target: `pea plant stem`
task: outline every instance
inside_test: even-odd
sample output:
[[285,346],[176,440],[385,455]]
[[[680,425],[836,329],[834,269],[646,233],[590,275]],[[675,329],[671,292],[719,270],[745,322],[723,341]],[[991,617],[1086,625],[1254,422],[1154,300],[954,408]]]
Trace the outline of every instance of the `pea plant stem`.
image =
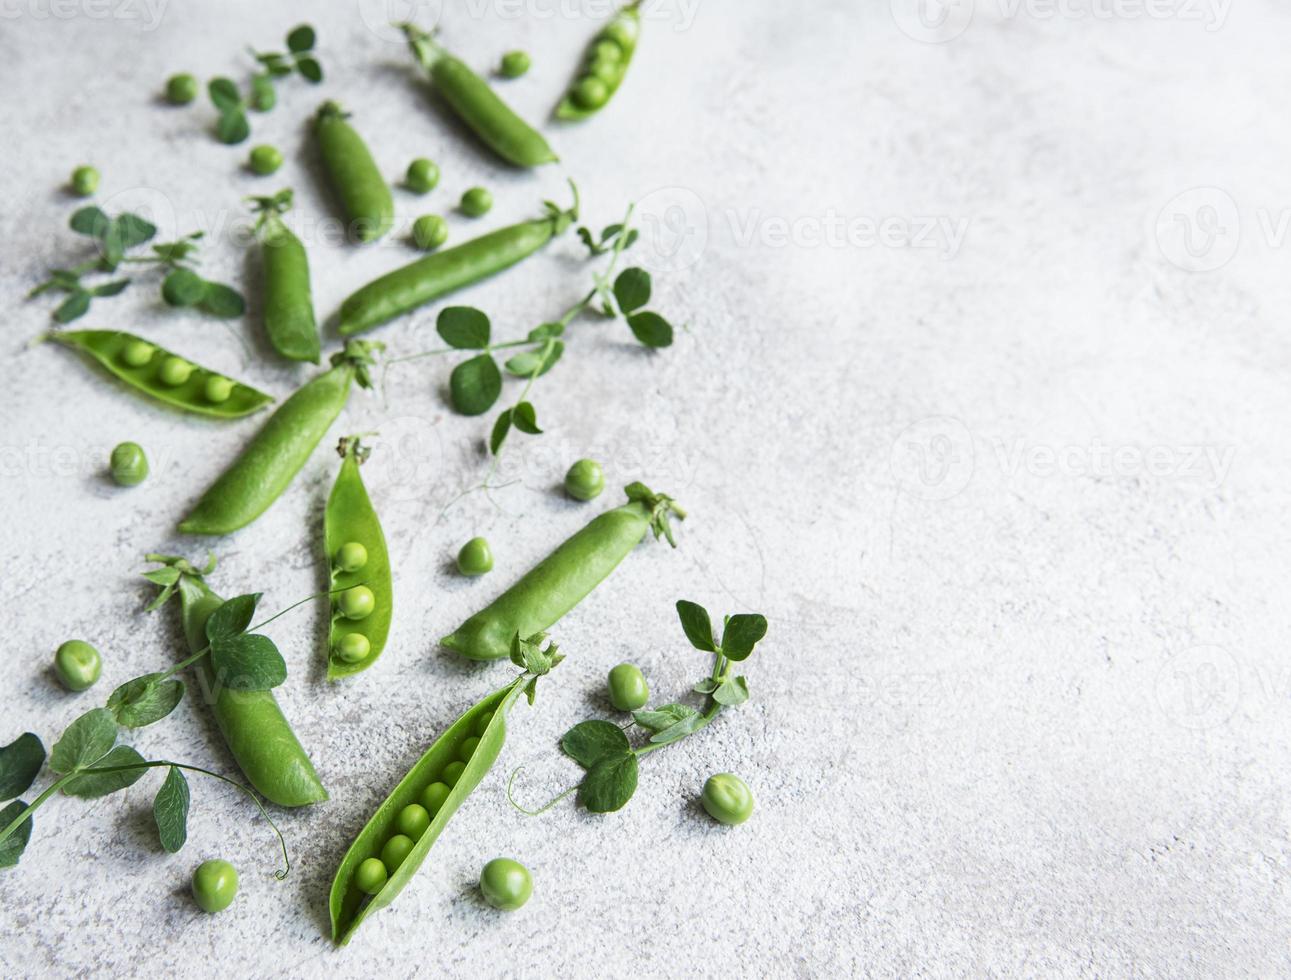
[[76,774],[68,774],[55,781],[30,804],[6,827],[0,833],[0,843],[6,839],[37,809],[51,796],[69,782]]

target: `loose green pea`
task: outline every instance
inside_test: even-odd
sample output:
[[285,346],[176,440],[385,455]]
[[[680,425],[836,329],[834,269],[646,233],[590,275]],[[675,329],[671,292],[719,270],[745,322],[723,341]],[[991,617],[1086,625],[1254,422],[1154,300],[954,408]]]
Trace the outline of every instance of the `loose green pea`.
[[641,708],[647,703],[649,695],[648,685],[641,670],[631,663],[620,663],[610,670],[608,677],[608,692],[611,703],[618,711],[634,711]]
[[335,654],[338,659],[346,663],[358,663],[365,659],[369,654],[371,648],[369,639],[361,633],[353,632],[342,636],[336,645]]
[[531,874],[522,864],[510,858],[496,858],[487,863],[481,872],[480,883],[481,893],[490,906],[503,911],[513,911],[523,906],[531,896],[533,887]]
[[493,568],[493,557],[490,546],[484,537],[474,537],[461,547],[457,557],[457,566],[462,575],[477,576],[485,574]]
[[415,802],[404,807],[397,816],[396,825],[399,832],[406,835],[414,840],[418,839],[428,828],[430,824],[430,815],[426,808]]
[[464,763],[469,762],[480,743],[480,738],[475,736],[470,736],[463,741],[459,749],[458,758]]
[[458,761],[454,761],[446,764],[441,774],[441,781],[451,787],[456,785],[465,770],[465,763]]
[[363,861],[355,871],[354,880],[355,885],[362,891],[370,895],[374,895],[381,891],[388,879],[388,872],[383,862],[377,858],[370,858]]
[[570,93],[571,100],[582,109],[595,109],[605,104],[609,96],[609,89],[605,82],[593,75],[584,75],[573,87]]
[[190,103],[197,97],[199,89],[198,80],[192,75],[185,72],[171,76],[166,82],[166,98],[171,104],[182,105]]
[[93,194],[99,185],[100,175],[96,168],[86,165],[76,167],[71,176],[71,188],[77,196],[85,197]]
[[716,820],[721,823],[734,826],[745,822],[753,812],[754,802],[751,790],[739,777],[731,773],[721,773],[709,777],[703,788],[701,799],[704,809]]
[[368,554],[364,545],[358,542],[351,541],[343,544],[336,554],[336,565],[341,571],[348,572],[358,571],[366,565],[368,558]]
[[531,59],[527,52],[520,50],[515,50],[505,54],[501,60],[499,72],[505,78],[514,79],[522,76],[528,72],[531,66]]
[[219,859],[203,861],[193,873],[191,885],[194,898],[200,908],[209,913],[217,913],[228,907],[235,898],[239,884],[237,871],[229,862]]
[[129,342],[123,349],[121,355],[123,362],[132,367],[139,367],[145,365],[151,360],[156,349],[152,344],[139,340]]
[[277,148],[267,144],[254,147],[250,152],[248,162],[250,169],[258,175],[268,175],[277,171],[283,163],[283,155]]
[[423,793],[421,798],[422,804],[432,817],[436,814],[450,795],[451,787],[445,783],[437,781],[429,785]]
[[110,460],[110,470],[114,481],[121,486],[136,486],[149,476],[149,466],[144,449],[135,442],[122,442],[112,449]]
[[203,391],[206,400],[214,404],[220,404],[228,400],[232,393],[234,384],[231,379],[217,375],[211,375],[204,383]]
[[494,712],[490,711],[483,714],[476,723],[474,731],[475,735],[482,737],[488,728],[494,716]]
[[467,190],[463,195],[460,202],[460,211],[470,217],[480,217],[487,213],[493,205],[493,199],[491,193],[484,187],[474,187]]
[[341,613],[345,618],[353,620],[361,620],[370,614],[375,606],[375,596],[369,587],[359,585],[346,590],[339,595],[338,602],[338,607]]
[[159,372],[159,378],[162,383],[171,387],[176,387],[185,383],[189,378],[194,370],[193,365],[183,359],[176,356],[171,356],[162,362]]
[[54,662],[55,672],[61,684],[69,690],[79,692],[91,687],[100,677],[102,664],[100,654],[93,646],[83,640],[70,640],[63,643],[57,650]]
[[392,871],[398,868],[412,850],[414,843],[411,838],[403,834],[396,834],[389,839],[383,847],[381,853],[381,861],[384,867]]
[[602,466],[594,460],[585,458],[575,462],[566,473],[564,484],[567,494],[580,501],[588,501],[599,495],[604,490],[605,482]]
[[448,236],[448,225],[445,219],[438,215],[431,214],[418,217],[414,222],[412,230],[412,238],[417,248],[426,251],[430,251],[444,244]]
[[440,170],[437,164],[426,158],[416,158],[409,164],[406,174],[405,184],[408,189],[419,194],[429,193],[437,185],[440,178]]

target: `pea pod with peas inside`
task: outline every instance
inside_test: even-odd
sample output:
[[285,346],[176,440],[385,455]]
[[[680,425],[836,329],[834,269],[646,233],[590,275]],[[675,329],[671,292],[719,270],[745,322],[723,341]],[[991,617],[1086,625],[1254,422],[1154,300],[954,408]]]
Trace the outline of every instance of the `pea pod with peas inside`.
[[281,215],[292,206],[293,191],[286,189],[271,197],[255,197],[250,199],[260,216],[256,225],[256,234],[261,244],[264,273],[264,323],[267,336],[275,351],[288,359],[318,363],[320,356],[320,341],[313,308],[308,258],[302,242],[283,222]]
[[110,330],[51,331],[45,338],[85,354],[135,392],[183,410],[217,418],[232,419],[248,415],[273,402],[272,396],[195,364],[133,334]]
[[251,523],[273,504],[291,482],[346,404],[352,382],[357,381],[362,387],[372,388],[370,373],[374,353],[383,345],[350,340],[342,351],[332,356],[332,368],[301,387],[278,408],[239,456],[207,490],[179,526],[182,532],[208,535],[229,533]]
[[329,632],[327,677],[331,680],[363,671],[374,663],[385,646],[392,618],[392,580],[388,552],[381,526],[358,469],[371,452],[355,437],[342,439],[337,449],[342,458],[341,470],[329,496],[325,513],[325,547],[330,565],[331,590],[335,599]]
[[620,86],[635,52],[640,29],[640,1],[624,6],[609,23],[595,36],[586,53],[583,68],[556,109],[555,116],[564,121],[582,121],[597,113],[608,103]]
[[323,163],[331,185],[340,201],[354,235],[361,242],[374,241],[386,233],[393,224],[394,206],[390,188],[362,138],[350,124],[340,106],[330,100],[320,107],[315,122],[315,131]]

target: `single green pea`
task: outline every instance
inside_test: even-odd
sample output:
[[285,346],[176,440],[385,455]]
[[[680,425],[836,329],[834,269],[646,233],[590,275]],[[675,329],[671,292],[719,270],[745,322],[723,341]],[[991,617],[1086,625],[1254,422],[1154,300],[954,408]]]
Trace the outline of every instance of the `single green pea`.
[[416,158],[409,165],[406,172],[405,185],[408,189],[418,194],[425,194],[431,191],[438,184],[440,177],[440,170],[437,164],[426,158]]
[[494,712],[490,711],[481,715],[475,726],[474,731],[476,736],[482,737],[488,728],[494,717]]
[[454,761],[445,765],[440,777],[442,782],[451,787],[455,786],[460,779],[465,770],[465,763],[458,761]]
[[135,442],[122,442],[113,448],[110,457],[110,469],[113,480],[120,486],[134,486],[144,481],[149,474],[149,466],[144,449]]
[[620,45],[611,40],[605,39],[596,42],[589,51],[589,63],[604,62],[617,64],[623,60],[624,50]]
[[421,796],[422,804],[431,816],[437,813],[446,801],[451,791],[451,787],[445,783],[437,781],[429,785]]
[[752,814],[754,803],[752,792],[745,782],[733,773],[720,773],[709,777],[704,786],[701,798],[704,809],[716,820],[721,823],[734,826],[745,822]]
[[169,356],[162,362],[159,372],[159,378],[162,383],[171,387],[177,387],[187,382],[194,369],[192,364],[177,356]]
[[381,861],[384,867],[392,872],[401,865],[413,848],[415,842],[405,834],[396,834],[389,839],[383,847],[381,853]]
[[620,711],[634,711],[643,707],[648,702],[649,692],[647,683],[641,670],[633,664],[624,662],[617,665],[609,671],[608,680],[609,697],[614,708]]
[[102,667],[100,654],[93,646],[83,640],[69,640],[60,645],[56,652],[54,663],[55,672],[61,684],[69,690],[75,692],[83,691],[91,686],[99,679]]
[[363,861],[356,870],[354,876],[354,883],[360,890],[370,895],[374,895],[381,891],[388,879],[388,872],[383,862],[377,858],[370,858]]
[[571,100],[582,109],[595,109],[605,104],[609,96],[609,87],[600,79],[591,75],[585,75],[576,82],[570,93]]
[[171,76],[166,82],[166,98],[171,104],[180,105],[191,103],[198,96],[199,86],[197,79],[192,75],[185,72]]
[[151,360],[156,349],[153,345],[141,340],[130,341],[123,349],[121,356],[124,363],[133,367],[140,367],[145,365]]
[[478,747],[480,743],[480,738],[476,736],[470,736],[463,740],[458,752],[458,759],[465,763],[469,762]]
[[71,187],[75,194],[82,197],[91,196],[96,190],[100,181],[100,174],[96,168],[86,165],[76,167],[71,176]]
[[375,597],[371,589],[365,586],[359,585],[346,590],[338,596],[338,607],[341,613],[345,618],[353,620],[360,620],[368,616],[373,610],[375,606]]
[[341,571],[349,573],[357,571],[366,565],[368,558],[368,554],[364,545],[355,541],[350,541],[343,544],[337,553],[335,561],[337,566]]
[[636,39],[636,33],[634,29],[621,21],[614,21],[606,26],[601,33],[600,37],[615,44],[624,52],[633,47]]
[[512,79],[520,77],[527,73],[531,66],[531,58],[527,52],[520,50],[515,50],[506,53],[501,59],[499,74],[506,78]]
[[531,897],[533,886],[531,874],[522,864],[510,858],[496,858],[487,863],[481,872],[480,883],[481,893],[490,906],[503,911],[514,911],[523,906]]
[[429,251],[439,247],[447,240],[449,230],[447,222],[443,217],[433,214],[419,216],[414,222],[412,230],[412,238],[416,247],[424,251]]
[[266,144],[254,147],[249,154],[248,165],[253,172],[259,175],[268,175],[277,171],[283,165],[283,154],[275,147]]
[[426,808],[415,802],[404,807],[400,812],[396,821],[396,825],[399,832],[406,835],[414,840],[418,839],[428,828],[430,824],[430,815]]
[[205,380],[203,391],[206,400],[214,404],[219,404],[228,400],[233,391],[234,383],[231,379],[218,375],[212,375]]
[[217,913],[228,907],[236,896],[239,884],[237,870],[227,861],[215,859],[202,862],[193,873],[191,885],[194,898],[200,908],[209,913]]
[[590,501],[604,490],[605,482],[602,466],[594,460],[585,458],[577,461],[567,471],[564,481],[566,492],[572,497],[581,501]]
[[342,636],[337,643],[335,650],[336,657],[343,662],[352,664],[360,662],[368,656],[371,648],[369,639],[361,633],[353,632]]
[[269,112],[275,107],[277,100],[277,94],[273,82],[272,77],[266,74],[256,76],[252,79],[250,105],[259,112]]
[[591,62],[588,67],[586,74],[603,82],[608,87],[612,87],[618,80],[622,69],[621,62],[599,59]]
[[488,573],[493,567],[494,562],[490,546],[484,537],[475,537],[466,542],[459,551],[457,558],[457,565],[459,570],[463,575],[472,576],[478,576]]
[[459,205],[461,212],[470,217],[480,217],[487,213],[493,205],[493,197],[487,189],[482,187],[472,187],[463,194]]

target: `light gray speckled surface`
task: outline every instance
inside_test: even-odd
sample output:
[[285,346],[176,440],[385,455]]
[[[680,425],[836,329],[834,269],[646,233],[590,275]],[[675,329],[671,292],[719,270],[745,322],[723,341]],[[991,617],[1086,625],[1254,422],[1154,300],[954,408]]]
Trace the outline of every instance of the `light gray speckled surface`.
[[[256,289],[255,264],[233,239],[242,195],[294,184],[323,315],[368,277],[411,257],[398,235],[364,250],[320,240],[329,209],[304,140],[304,119],[324,96],[344,101],[391,179],[418,153],[440,160],[445,180],[429,200],[396,192],[400,226],[483,182],[499,202],[477,229],[526,216],[574,174],[595,225],[640,200],[659,307],[690,326],[671,351],[648,357],[620,329],[580,323],[566,361],[537,391],[545,435],[511,447],[495,494],[454,498],[484,473],[478,421],[445,410],[446,363],[392,369],[387,400],[358,394],[334,432],[381,429],[367,476],[396,560],[396,613],[389,651],[371,673],[334,687],[321,680],[324,612],[302,609],[271,627],[293,670],[280,696],[334,796],[329,804],[281,816],[296,870],[276,883],[274,840],[243,799],[197,781],[189,846],[173,857],[159,850],[149,813],[155,779],[95,804],[58,798],[41,813],[23,865],[3,875],[0,970],[4,975],[467,976],[962,974],[1265,975],[1288,971],[1288,519],[1287,242],[1291,17],[1279,3],[1045,4],[958,0],[939,28],[903,0],[888,2],[655,4],[635,66],[609,112],[584,128],[549,130],[565,165],[529,175],[502,170],[434,110],[402,46],[383,31],[386,3],[70,4],[17,0],[0,20],[0,87],[8,145],[0,156],[0,289],[7,311],[3,457],[6,741],[28,728],[48,739],[123,679],[171,663],[179,648],[176,613],[143,614],[142,553],[204,549],[172,526],[256,427],[183,417],[131,399],[61,350],[23,345],[47,326],[48,302],[21,299],[48,267],[79,255],[60,181],[81,160],[100,166],[107,208],[151,207],[167,233],[207,228],[206,270]],[[465,665],[434,650],[439,637],[605,504],[578,507],[552,489],[575,456],[601,457],[614,484],[643,478],[690,507],[679,550],[645,545],[557,631],[570,656],[533,710],[521,707],[500,765],[460,813],[411,887],[340,953],[325,938],[325,895],[338,858],[366,815],[430,739],[509,671]],[[772,630],[750,671],[754,701],[693,741],[648,759],[637,798],[619,815],[595,819],[569,805],[530,820],[505,805],[504,772],[526,764],[525,797],[537,800],[572,776],[553,743],[571,722],[604,712],[597,693],[608,666],[631,656],[665,697],[685,691],[701,664],[681,641],[670,604],[684,594],[721,611],[764,610]],[[207,134],[210,108],[168,109],[152,97],[169,72],[236,73],[245,41],[266,47],[305,17],[318,25],[328,77],[321,91],[290,83],[254,129],[289,155],[279,179],[257,180]],[[525,46],[536,68],[505,92],[530,119],[548,112],[604,5],[459,1],[443,14],[444,39],[477,66]],[[275,609],[320,587],[320,516],[336,460],[322,448],[266,518],[214,546],[220,592],[263,590]],[[254,319],[234,327],[160,310],[151,282],[97,304],[86,325],[129,327],[283,395],[312,372],[267,361]],[[587,278],[572,234],[523,267],[464,294],[511,336],[567,306]],[[191,702],[135,739],[143,752],[231,769],[204,705]],[[536,874],[534,901],[509,917],[484,909],[470,886],[484,860],[520,856]],[[759,797],[756,818],[732,833],[708,821],[694,800],[706,774],[740,771]],[[231,911],[207,918],[185,896],[191,867],[216,854],[236,860],[245,884]],[[69,697],[48,676],[51,650],[72,635],[104,650],[106,677],[92,693]],[[105,454],[125,437],[149,447],[153,478],[129,492],[105,482]],[[493,540],[499,571],[475,583],[451,574],[450,554],[476,532]],[[433,308],[383,329],[379,338],[405,353],[433,345]]]

